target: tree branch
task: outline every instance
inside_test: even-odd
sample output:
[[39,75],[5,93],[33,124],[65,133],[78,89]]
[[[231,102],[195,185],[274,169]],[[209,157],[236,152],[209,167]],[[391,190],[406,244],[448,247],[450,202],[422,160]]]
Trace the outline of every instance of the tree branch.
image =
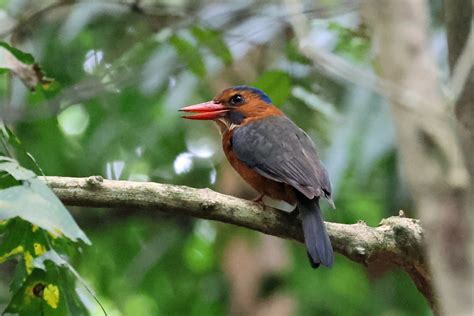
[[[260,205],[249,201],[221,194],[208,189],[197,189],[181,186],[156,183],[104,180],[100,175],[87,178],[43,177],[43,179],[66,205],[87,207],[130,208],[145,210],[153,210],[176,215],[181,215],[213,220],[236,225],[283,238],[303,242],[303,236],[299,220],[287,213],[270,208],[263,209]],[[368,266],[381,265],[395,265],[405,270],[431,305],[434,301],[429,275],[423,254],[423,231],[418,220],[406,218],[402,214],[382,220],[378,227],[370,227],[362,222],[351,224],[325,223],[335,251],[358,263]]]

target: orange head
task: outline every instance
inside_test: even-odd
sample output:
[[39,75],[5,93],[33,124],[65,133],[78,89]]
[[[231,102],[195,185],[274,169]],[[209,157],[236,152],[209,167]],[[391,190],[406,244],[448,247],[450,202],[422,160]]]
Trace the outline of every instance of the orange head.
[[197,120],[215,120],[222,128],[229,128],[232,124],[237,125],[253,120],[259,119],[273,115],[283,115],[283,113],[273,105],[269,97],[262,91],[256,88],[244,86],[235,86],[224,90],[211,101],[185,107],[179,111],[196,113],[188,116],[183,116],[183,118]]

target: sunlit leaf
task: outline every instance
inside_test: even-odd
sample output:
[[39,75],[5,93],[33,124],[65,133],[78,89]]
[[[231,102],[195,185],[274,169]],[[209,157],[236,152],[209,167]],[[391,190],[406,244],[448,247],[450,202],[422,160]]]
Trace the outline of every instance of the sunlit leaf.
[[35,177],[35,174],[31,171],[20,166],[19,166],[17,162],[7,157],[1,156],[0,157],[0,171],[4,171],[8,173],[14,177],[15,179],[20,181],[23,180],[31,179],[31,178]]
[[18,165],[16,161],[8,157],[0,156],[0,172],[5,172],[9,174],[18,181],[23,181],[21,185],[12,186],[0,191],[0,220],[7,220],[15,217],[19,217],[50,232],[54,236],[63,235],[75,241],[80,239],[89,244],[90,242],[84,233],[78,226],[68,211],[47,185],[35,177],[34,173]]
[[33,263],[35,268],[46,270],[45,263],[45,261],[51,261],[57,266],[67,266],[68,264],[56,251],[52,250],[51,250],[44,253],[38,257],[34,259]]
[[1,237],[2,242],[0,245],[0,263],[13,259],[17,259],[18,263],[16,267],[15,272],[10,284],[10,290],[13,294],[21,288],[28,277],[36,266],[35,261],[36,258],[44,255],[49,248],[50,243],[47,239],[48,235],[38,227],[18,218],[14,218],[6,221],[5,228]]
[[[0,245],[0,264],[14,257],[27,256],[33,258],[41,255],[46,251],[48,244],[42,231],[29,223],[18,218],[14,218],[6,222],[5,232],[2,236],[2,242]],[[29,262],[25,262],[30,266],[25,267],[31,270],[33,267],[33,261]]]
[[75,241],[80,239],[87,243],[91,243],[88,238],[75,222],[67,210],[47,185],[38,179],[29,179],[24,185],[11,187],[0,191],[0,220],[6,220],[17,216],[48,231],[55,236],[63,235]]
[[62,315],[87,315],[87,311],[81,301],[75,293],[75,285],[74,278],[66,268],[60,266],[56,266],[49,262],[44,269],[34,269],[20,288],[14,293],[11,301],[4,312],[9,313],[16,313],[19,315]]
[[[17,259],[18,263],[10,287],[13,297],[9,305],[10,311],[14,310],[22,315],[37,314],[45,310],[49,310],[48,315],[57,315],[48,309],[58,310],[58,315],[64,315],[64,309],[69,310],[66,315],[76,315],[77,310],[80,316],[84,306],[75,291],[75,282],[79,281],[97,301],[96,296],[87,286],[84,280],[56,250],[50,248],[51,245],[62,251],[64,248],[55,241],[68,241],[64,238],[54,238],[37,226],[18,218],[14,218],[5,222],[0,239],[0,263],[10,259]],[[38,289],[37,293],[43,293],[35,296],[42,298],[44,302],[38,303],[33,303],[33,298],[30,294],[28,286],[30,286],[34,280]],[[43,270],[45,273],[42,279],[46,282],[40,282],[34,277],[38,274],[37,270]],[[48,284],[47,280],[55,280]],[[45,308],[44,301],[48,305]]]

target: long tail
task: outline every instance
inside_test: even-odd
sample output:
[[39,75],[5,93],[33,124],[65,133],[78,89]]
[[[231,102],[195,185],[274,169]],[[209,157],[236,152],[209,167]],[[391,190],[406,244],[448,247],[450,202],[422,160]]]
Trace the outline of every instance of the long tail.
[[321,216],[321,211],[319,205],[319,200],[318,198],[311,200],[304,197],[299,197],[298,202],[298,208],[301,216],[305,242],[311,265],[313,268],[317,268],[321,264],[327,267],[331,267],[333,263],[333,251],[326,228]]

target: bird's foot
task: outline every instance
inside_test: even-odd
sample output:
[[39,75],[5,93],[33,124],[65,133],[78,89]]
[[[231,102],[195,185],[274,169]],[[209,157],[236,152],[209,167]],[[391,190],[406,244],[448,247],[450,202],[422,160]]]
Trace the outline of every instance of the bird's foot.
[[262,209],[265,208],[265,205],[263,201],[264,194],[261,194],[256,197],[257,198],[252,199],[253,202],[259,204]]
[[263,194],[260,194],[255,198],[251,200],[256,203],[261,203],[263,200],[264,194],[262,193]]

